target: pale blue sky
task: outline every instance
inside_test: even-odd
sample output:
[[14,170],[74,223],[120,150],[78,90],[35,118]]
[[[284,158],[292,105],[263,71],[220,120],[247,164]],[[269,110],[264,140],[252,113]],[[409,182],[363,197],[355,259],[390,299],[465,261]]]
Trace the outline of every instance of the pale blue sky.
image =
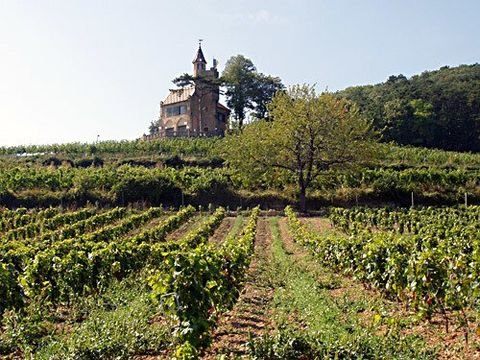
[[241,54],[251,59],[260,71],[281,77],[285,84],[316,83],[318,89],[338,90],[349,86],[382,82],[390,75],[402,73],[408,76],[447,65],[452,66],[480,62],[480,1],[476,0],[258,0],[149,1],[50,0],[0,0],[0,145],[65,142],[93,142],[99,133],[101,139],[134,139],[146,132],[149,122],[158,117],[159,103],[173,86],[171,79],[185,72],[191,72],[191,62],[197,47],[197,38],[204,38],[203,50],[210,66],[212,57],[219,59],[221,71],[226,61],[232,55]]

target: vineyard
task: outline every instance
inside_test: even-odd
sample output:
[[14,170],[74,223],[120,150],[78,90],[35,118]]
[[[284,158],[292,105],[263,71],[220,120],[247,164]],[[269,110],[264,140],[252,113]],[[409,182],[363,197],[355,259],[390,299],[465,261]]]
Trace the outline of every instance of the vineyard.
[[[215,317],[233,304],[239,293],[241,284],[250,260],[258,215],[258,208],[250,211],[247,218],[240,217],[236,230],[218,244],[209,243],[209,239],[225,218],[226,210],[221,207],[211,213],[199,213],[189,205],[175,213],[168,213],[160,208],[150,208],[144,211],[120,208],[102,211],[91,208],[65,212],[52,208],[44,210],[3,210],[1,214],[0,271],[0,310],[4,327],[0,349],[4,352],[22,350],[24,355],[31,354],[32,348],[48,329],[47,323],[63,323],[58,317],[60,309],[74,317],[76,303],[81,303],[84,299],[97,297],[113,284],[137,275],[141,277],[151,291],[150,296],[163,311],[163,315],[180,320],[175,330],[178,335],[172,341],[179,344],[179,353],[194,353],[201,344]],[[34,342],[22,349],[19,339]],[[72,359],[83,355],[71,353]],[[27,329],[19,325],[18,321],[23,322]],[[166,348],[173,343],[164,343]],[[170,237],[180,230],[180,234]],[[64,355],[54,355],[62,359]]]
[[[177,211],[155,207],[98,209],[93,206],[70,211],[59,208],[0,210],[0,358],[70,359],[115,358],[155,359],[164,358],[191,359],[198,358],[213,359],[219,356],[266,359],[329,358],[432,358],[449,355],[477,357],[479,282],[478,238],[480,217],[480,207],[424,208],[405,209],[331,208],[327,218],[315,217],[301,218],[288,206],[284,217],[270,212],[260,213],[259,208],[234,213],[224,208],[197,209],[189,205]],[[433,332],[444,334],[434,337]]]
[[[101,142],[97,144],[72,144],[0,148],[0,206],[13,207],[47,207],[51,206],[78,207],[94,204],[105,207],[126,206],[130,204],[141,203],[153,206],[179,206],[185,204],[201,205],[205,207],[210,203],[225,207],[253,207],[259,204],[264,208],[282,209],[287,205],[295,203],[295,180],[290,174],[280,171],[273,176],[262,173],[252,177],[229,165],[221,155],[222,142],[218,139],[171,139],[163,141],[141,142]],[[380,159],[366,163],[362,167],[354,169],[333,169],[323,172],[313,181],[308,194],[310,208],[320,208],[324,206],[348,206],[375,203],[385,205],[410,206],[413,192],[416,205],[461,205],[467,195],[469,204],[480,204],[480,160],[478,154],[465,154],[435,150],[402,147],[380,144],[379,151],[382,155]]]
[[[90,1],[50,2],[0,0],[0,46],[5,76],[0,76],[0,259],[0,360],[435,360],[480,360],[480,63],[454,65],[479,60],[479,1],[394,3],[339,1],[277,2],[269,8],[265,2],[119,1],[110,3]],[[203,32],[192,62],[181,60],[193,26]],[[235,49],[239,45],[262,57],[261,66]],[[399,69],[402,61],[408,61],[407,73],[384,74],[387,69]],[[307,77],[314,70],[314,82],[295,83],[296,76]],[[442,68],[411,74],[425,63]],[[280,73],[267,73],[269,54]],[[358,86],[339,87],[350,77]],[[367,85],[371,76],[383,82]]]
[[[480,206],[466,208],[431,208],[404,210],[372,209],[358,209],[352,210],[332,209],[330,218],[335,227],[341,230],[350,237],[326,239],[308,240],[316,253],[322,253],[322,261],[336,268],[348,271],[359,280],[367,282],[394,298],[407,304],[418,311],[420,315],[430,317],[434,311],[440,311],[447,317],[448,310],[459,310],[464,314],[464,309],[477,307],[479,303],[479,279],[480,260],[479,256]],[[289,212],[291,221],[295,222],[291,212]],[[468,325],[468,318],[464,317],[465,325]]]
[[356,168],[323,170],[313,181],[306,197],[312,215],[297,214],[290,205],[296,203],[295,177],[287,172],[244,174],[221,157],[222,140],[198,138],[145,142],[112,142],[0,148],[0,359],[207,359],[230,358],[274,359],[379,359],[480,358],[479,277],[480,192],[478,155],[402,147],[386,144],[378,145],[384,156]]

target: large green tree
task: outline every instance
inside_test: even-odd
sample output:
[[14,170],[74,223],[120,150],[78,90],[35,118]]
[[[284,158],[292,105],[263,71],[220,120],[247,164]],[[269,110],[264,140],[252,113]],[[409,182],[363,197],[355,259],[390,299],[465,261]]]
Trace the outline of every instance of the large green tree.
[[269,115],[267,105],[275,94],[277,92],[285,89],[279,77],[259,73],[251,60],[241,55],[237,55],[231,57],[227,62],[221,77],[218,79],[209,77],[199,76],[195,77],[186,73],[174,79],[173,83],[180,87],[199,85],[206,89],[209,87],[217,88],[222,87],[226,90],[222,92],[226,98],[227,104],[233,111],[233,115],[238,124],[239,128],[243,128],[243,123],[249,112],[257,119],[272,119]]
[[321,172],[337,166],[345,167],[357,164],[364,159],[372,158],[375,135],[371,128],[370,122],[360,115],[358,108],[354,103],[327,93],[317,95],[311,85],[293,86],[286,92],[278,92],[267,107],[274,121],[270,122],[260,120],[246,126],[242,133],[229,136],[224,143],[223,154],[229,164],[238,169],[243,176],[258,176],[265,173],[288,172],[295,180],[297,185],[299,206],[302,211],[306,211],[306,193],[312,182]]
[[270,75],[266,75],[261,73],[256,73],[255,75],[254,90],[252,95],[252,99],[254,103],[253,116],[258,119],[272,120],[272,118],[269,114],[268,109],[268,104],[272,99],[275,94],[279,91],[284,91],[284,86],[279,77],[275,77]]
[[241,55],[237,55],[231,57],[227,62],[224,70],[222,74],[222,82],[226,89],[225,94],[227,100],[227,104],[233,111],[234,116],[238,123],[241,129],[245,119],[249,111],[253,111],[253,115],[258,118],[263,118],[268,117],[267,104],[272,98],[277,91],[284,89],[284,86],[279,78],[259,73],[251,60]]

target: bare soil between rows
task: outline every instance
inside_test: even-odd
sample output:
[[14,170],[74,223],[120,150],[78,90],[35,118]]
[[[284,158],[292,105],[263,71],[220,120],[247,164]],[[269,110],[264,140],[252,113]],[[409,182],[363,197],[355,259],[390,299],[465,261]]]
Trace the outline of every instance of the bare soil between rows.
[[264,218],[260,218],[258,222],[255,243],[255,249],[253,259],[247,274],[247,280],[235,307],[220,318],[212,335],[212,342],[210,347],[203,354],[202,359],[215,359],[222,355],[228,358],[242,358],[246,357],[249,338],[256,338],[270,332],[273,327],[271,319],[269,315],[269,305],[273,295],[273,289],[267,285],[267,281],[263,281],[265,274],[264,268],[268,261],[271,251],[271,234],[268,219]]
[[177,229],[170,233],[166,236],[165,242],[172,241],[177,241],[181,239],[188,233],[197,227],[205,218],[205,217],[198,215],[196,215],[190,218]]
[[225,240],[233,226],[235,222],[236,217],[225,217],[219,227],[215,230],[214,234],[210,237],[209,242],[216,245],[221,245]]

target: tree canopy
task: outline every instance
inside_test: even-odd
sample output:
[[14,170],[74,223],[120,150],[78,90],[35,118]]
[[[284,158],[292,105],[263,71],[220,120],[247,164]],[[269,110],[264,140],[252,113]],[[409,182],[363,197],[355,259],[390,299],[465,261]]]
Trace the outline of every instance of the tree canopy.
[[390,76],[386,82],[374,85],[351,87],[337,93],[337,95],[355,101],[366,116],[373,120],[374,127],[382,132],[384,140],[388,141],[392,140],[402,145],[412,145],[458,151],[480,151],[480,64],[464,65],[452,68],[444,67],[435,71],[427,71],[407,79],[404,75]]
[[224,70],[222,74],[222,80],[226,89],[225,94],[227,100],[227,104],[233,111],[234,116],[238,123],[241,129],[248,111],[253,111],[253,115],[258,118],[264,118],[268,117],[268,113],[267,104],[276,92],[284,89],[284,86],[279,78],[259,73],[251,60],[241,55],[237,55],[231,57],[227,62]]
[[251,60],[241,55],[237,55],[231,57],[226,63],[222,76],[218,79],[200,75],[196,77],[189,74],[185,73],[173,80],[174,84],[180,87],[195,85],[200,85],[204,87],[221,87],[225,88],[224,94],[226,98],[227,105],[233,110],[234,119],[238,122],[239,129],[243,127],[244,120],[249,112],[257,119],[269,119],[267,104],[269,103],[276,92],[285,89],[279,77],[259,73]]
[[223,154],[229,164],[236,168],[245,176],[260,176],[265,173],[276,174],[286,172],[293,176],[298,186],[299,204],[302,211],[306,210],[306,192],[314,179],[322,172],[336,166],[350,166],[372,156],[374,134],[368,121],[362,116],[354,103],[327,93],[317,95],[311,85],[293,86],[286,92],[277,92],[268,107],[273,122],[260,120],[248,125],[241,134],[228,136],[224,143]]
[[159,131],[160,121],[158,118],[157,120],[153,120],[151,121],[148,129],[149,129],[149,133],[150,135],[154,135],[158,133]]

